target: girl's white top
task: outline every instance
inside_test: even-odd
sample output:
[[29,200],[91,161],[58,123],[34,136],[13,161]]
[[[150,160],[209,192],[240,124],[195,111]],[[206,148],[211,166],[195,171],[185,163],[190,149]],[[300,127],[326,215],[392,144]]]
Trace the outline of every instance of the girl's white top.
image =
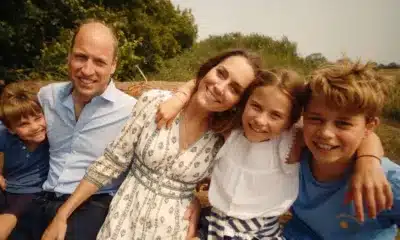
[[293,128],[284,132],[279,136],[264,142],[254,143],[250,142],[246,139],[242,130],[233,130],[225,143],[217,155],[217,160],[211,178],[211,182],[209,192],[209,200],[212,206],[223,212],[229,216],[245,220],[257,217],[268,217],[281,215],[288,210],[297,197],[299,180],[299,164],[285,164],[295,139],[296,130]]

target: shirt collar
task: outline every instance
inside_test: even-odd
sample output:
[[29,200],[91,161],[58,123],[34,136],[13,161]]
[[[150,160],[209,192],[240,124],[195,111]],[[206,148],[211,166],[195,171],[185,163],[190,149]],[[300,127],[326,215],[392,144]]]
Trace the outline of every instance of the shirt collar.
[[[119,92],[115,85],[113,79],[111,79],[106,89],[99,97],[111,102],[115,102],[117,99]],[[65,100],[69,95],[71,95],[73,88],[72,84],[70,81],[62,91],[61,94],[61,98]]]

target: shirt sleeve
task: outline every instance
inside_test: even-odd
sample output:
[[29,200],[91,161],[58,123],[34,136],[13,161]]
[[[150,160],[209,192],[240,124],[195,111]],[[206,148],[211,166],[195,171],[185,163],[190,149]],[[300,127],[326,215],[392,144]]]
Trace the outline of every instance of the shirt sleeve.
[[382,217],[388,218],[398,226],[400,226],[400,166],[390,160],[386,158],[382,158],[382,166],[386,172],[386,176],[391,185],[393,194],[393,206],[391,210],[387,210],[381,213]]
[[112,179],[117,178],[130,166],[133,157],[135,146],[144,126],[145,121],[147,120],[151,112],[156,108],[156,104],[161,97],[161,94],[166,91],[152,90],[151,91],[144,93],[139,99],[133,108],[132,113],[126,124],[122,129],[118,137],[106,147],[104,154],[89,167],[84,179],[88,180],[96,185],[100,188],[109,183]]
[[6,147],[7,139],[7,138],[9,134],[8,130],[0,120],[0,152],[4,152]]
[[293,126],[292,128],[288,130],[283,132],[279,137],[278,142],[278,149],[277,149],[280,162],[283,171],[287,174],[293,174],[294,172],[298,173],[298,163],[292,164],[287,164],[286,162],[288,159],[295,142],[297,129]]

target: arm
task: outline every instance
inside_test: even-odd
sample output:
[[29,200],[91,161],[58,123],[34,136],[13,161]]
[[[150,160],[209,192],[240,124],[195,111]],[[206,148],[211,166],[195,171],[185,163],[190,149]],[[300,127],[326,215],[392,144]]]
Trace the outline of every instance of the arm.
[[369,215],[372,218],[376,217],[377,213],[385,209],[390,208],[393,202],[393,197],[389,183],[387,180],[380,164],[380,159],[384,153],[382,145],[378,136],[373,132],[367,135],[362,142],[357,151],[357,154],[354,173],[352,179],[350,196],[348,196],[348,200],[354,200],[354,203],[357,217],[360,221],[364,221],[364,213],[363,198],[365,198],[365,202],[367,203]]
[[296,134],[293,145],[290,151],[289,156],[286,162],[286,163],[290,164],[299,162],[302,149],[306,146],[305,145],[303,136],[303,132],[302,128],[297,128],[296,130]]
[[[46,230],[42,238],[44,240],[64,239],[67,226],[67,220],[74,211],[77,208],[85,201],[102,187],[114,178],[116,178],[128,168],[132,160],[135,143],[139,137],[144,125],[144,120],[145,110],[149,103],[153,102],[153,99],[149,99],[147,94],[143,94],[134,107],[131,118],[128,121],[117,138],[108,145],[103,155],[89,166],[88,170],[84,178],[68,200],[61,206],[52,222]],[[146,95],[146,102],[144,99]]]
[[65,236],[67,228],[67,220],[74,211],[85,201],[91,196],[98,191],[99,187],[96,185],[84,179],[80,183],[77,188],[74,192],[62,206],[58,210],[56,215],[52,221],[43,234],[42,240],[52,240],[65,239]]
[[7,185],[6,182],[5,178],[3,176],[4,158],[5,145],[7,141],[7,137],[8,131],[2,123],[0,120],[0,189],[4,191],[5,190]]
[[184,107],[189,100],[192,95],[196,85],[196,80],[192,79],[177,89],[174,95],[169,99],[160,104],[156,116],[156,122],[159,129],[165,125],[169,128],[171,125],[173,120]]

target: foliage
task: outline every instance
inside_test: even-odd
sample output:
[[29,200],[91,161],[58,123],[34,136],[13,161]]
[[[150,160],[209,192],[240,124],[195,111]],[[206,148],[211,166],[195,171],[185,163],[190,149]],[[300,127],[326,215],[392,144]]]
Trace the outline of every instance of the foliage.
[[120,45],[119,54],[121,59],[116,77],[125,80],[133,78],[136,73],[136,65],[149,72],[158,70],[163,65],[163,60],[173,57],[192,46],[197,34],[197,29],[190,11],[176,9],[169,0],[130,0],[126,1],[96,0],[11,0],[3,2],[0,12],[0,50],[3,54],[0,58],[0,78],[12,79],[21,77],[21,72],[25,75],[33,72],[30,77],[59,78],[65,75],[65,61],[69,48],[72,32],[81,21],[88,18],[94,18],[106,21],[114,26],[118,31]]
[[201,64],[208,58],[228,49],[237,48],[246,48],[258,53],[261,55],[265,66],[269,68],[278,66],[283,67],[289,67],[294,68],[303,74],[307,74],[318,65],[326,62],[326,59],[320,53],[312,54],[305,58],[298,55],[296,43],[290,41],[286,36],[279,40],[275,40],[270,37],[258,34],[244,35],[237,33],[230,33],[220,36],[212,36],[195,44],[191,49],[176,57],[165,62],[164,66],[158,74],[151,75],[154,79],[170,81],[182,81],[192,78]]

